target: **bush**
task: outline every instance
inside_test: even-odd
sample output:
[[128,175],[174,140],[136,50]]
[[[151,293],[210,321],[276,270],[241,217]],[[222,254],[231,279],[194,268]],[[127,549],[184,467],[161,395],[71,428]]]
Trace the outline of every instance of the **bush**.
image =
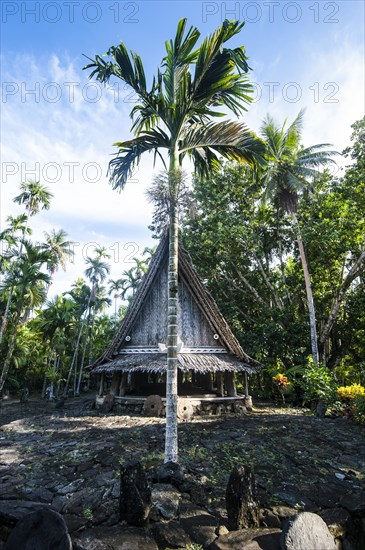
[[315,365],[311,362],[304,370],[302,384],[304,391],[304,399],[306,402],[311,401],[324,401],[328,404],[334,402],[336,398],[336,382],[331,372],[325,367],[321,365]]
[[359,384],[352,384],[354,385],[340,387],[337,389],[337,393],[339,397],[342,401],[350,402],[360,396],[364,396],[365,392],[365,388]]
[[354,420],[360,423],[365,423],[365,394],[363,393],[358,395],[353,399],[353,416]]

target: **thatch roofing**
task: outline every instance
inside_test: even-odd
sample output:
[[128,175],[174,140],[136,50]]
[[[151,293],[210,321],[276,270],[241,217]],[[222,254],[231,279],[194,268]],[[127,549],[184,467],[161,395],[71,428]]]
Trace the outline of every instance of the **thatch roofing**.
[[[166,352],[161,352],[161,345],[164,341],[167,319],[167,287],[166,282],[168,258],[168,238],[164,237],[161,241],[152,259],[149,267],[114,337],[102,356],[93,365],[92,372],[162,372],[166,371]],[[179,244],[179,271],[180,323],[183,328],[185,342],[178,356],[179,369],[183,371],[194,370],[201,372],[230,371],[245,371],[251,374],[256,372],[263,366],[245,353],[220,312],[216,303],[200,279],[193,265],[189,253]]]

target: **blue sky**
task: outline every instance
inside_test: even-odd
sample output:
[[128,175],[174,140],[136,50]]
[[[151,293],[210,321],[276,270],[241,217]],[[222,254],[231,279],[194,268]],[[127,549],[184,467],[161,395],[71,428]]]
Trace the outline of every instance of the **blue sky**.
[[340,151],[348,144],[351,124],[364,115],[364,3],[360,1],[255,1],[245,2],[153,1],[55,1],[21,2],[3,0],[1,8],[2,145],[1,224],[2,228],[7,215],[20,213],[11,200],[18,192],[19,183],[26,178],[38,179],[49,187],[54,196],[51,209],[38,215],[33,221],[35,237],[41,239],[44,231],[63,228],[77,244],[75,261],[66,272],[57,274],[52,293],[64,291],[84,270],[83,257],[92,252],[91,242],[109,248],[112,255],[112,276],[116,277],[127,267],[132,251],[136,255],[153,242],[147,227],[151,221],[151,206],[147,204],[144,194],[153,174],[152,158],[147,157],[122,194],[110,190],[106,176],[107,165],[113,150],[112,143],[130,136],[129,110],[133,107],[133,96],[119,83],[105,89],[88,80],[82,68],[86,62],[82,55],[101,54],[121,40],[142,56],[148,76],[153,75],[164,53],[164,41],[173,37],[179,19],[184,16],[205,35],[214,30],[225,18],[246,20],[245,27],[234,43],[245,45],[252,69],[251,78],[255,91],[255,99],[244,119],[255,132],[268,111],[279,121],[292,120],[302,107],[306,108],[303,136],[306,145],[330,142]]

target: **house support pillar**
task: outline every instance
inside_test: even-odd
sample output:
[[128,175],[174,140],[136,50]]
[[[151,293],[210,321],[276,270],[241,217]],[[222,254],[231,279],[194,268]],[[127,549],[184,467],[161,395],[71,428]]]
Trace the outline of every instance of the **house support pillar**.
[[119,391],[121,374],[120,372],[117,372],[113,373],[111,385],[110,393],[115,396],[117,396],[119,395]]
[[230,397],[236,397],[237,393],[236,386],[234,378],[234,372],[225,372],[225,377],[224,375],[225,380],[225,384],[227,389],[227,396]]
[[121,374],[119,390],[119,396],[125,396],[127,392],[128,384],[128,374],[129,373],[125,372]]
[[218,396],[224,397],[224,377],[222,372],[217,372],[216,375],[216,380],[217,392]]
[[104,380],[105,374],[103,371],[100,375],[99,382],[99,386],[98,395],[101,396],[103,395],[104,389]]
[[252,398],[249,394],[248,381],[248,375],[246,371],[244,372],[245,388],[245,405],[248,411],[252,410],[253,405],[252,402]]

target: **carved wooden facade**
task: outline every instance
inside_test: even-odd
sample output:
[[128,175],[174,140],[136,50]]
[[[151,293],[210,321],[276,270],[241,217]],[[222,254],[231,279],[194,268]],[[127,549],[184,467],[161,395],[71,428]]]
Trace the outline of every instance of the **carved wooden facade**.
[[[113,394],[125,394],[130,389],[138,390],[138,386],[145,385],[149,374],[161,375],[166,372],[167,303],[168,243],[166,237],[161,242],[154,255],[149,268],[112,341],[102,356],[97,360],[92,369],[92,374],[113,373]],[[178,324],[180,347],[178,356],[180,376],[182,381],[182,373],[190,373],[192,384],[198,375],[205,375],[207,389],[212,389],[213,385],[222,387],[225,372],[226,391],[230,394],[234,393],[233,373],[241,370],[252,375],[260,369],[261,365],[245,353],[224,319],[213,299],[199,278],[185,249],[180,245],[179,252],[179,311]],[[131,374],[145,373],[144,377],[140,375],[131,384]],[[218,391],[221,395],[223,390]]]

